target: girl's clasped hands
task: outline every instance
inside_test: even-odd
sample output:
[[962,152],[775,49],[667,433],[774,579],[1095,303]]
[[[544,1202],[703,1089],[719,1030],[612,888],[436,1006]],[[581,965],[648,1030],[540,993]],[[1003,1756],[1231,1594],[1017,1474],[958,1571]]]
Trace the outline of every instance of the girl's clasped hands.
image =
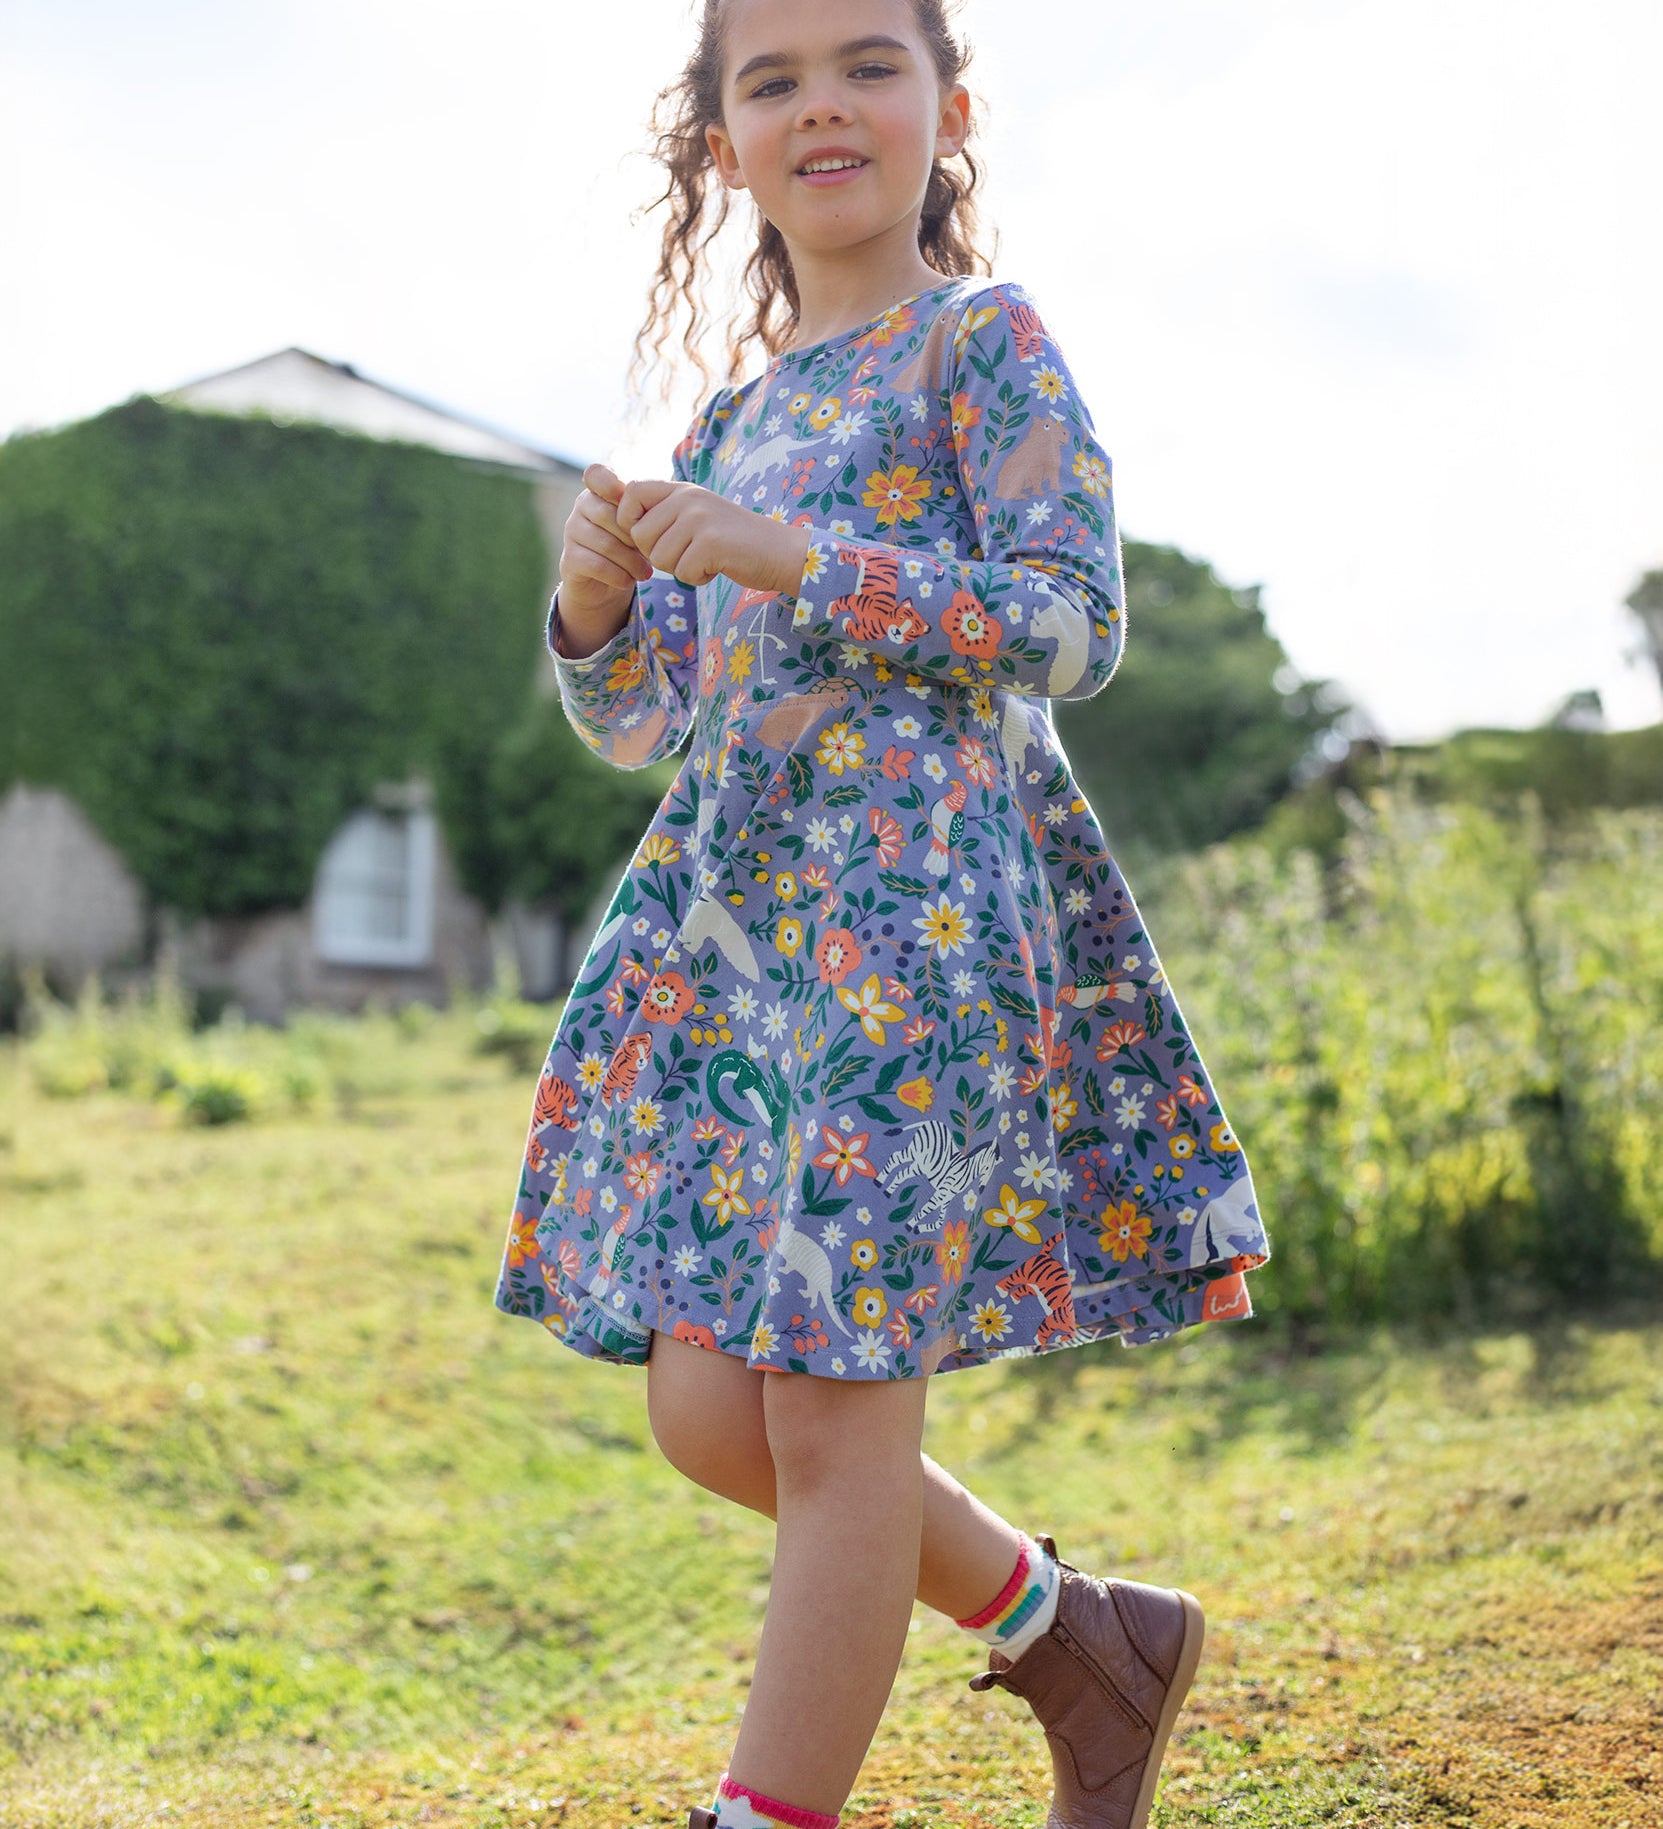
[[721,573],[750,590],[794,592],[801,581],[810,543],[807,531],[749,510],[693,483],[651,479],[624,483],[613,471],[597,462],[584,470],[584,487],[566,524],[560,570],[561,591],[572,608],[610,607],[660,570],[691,586],[703,585]]

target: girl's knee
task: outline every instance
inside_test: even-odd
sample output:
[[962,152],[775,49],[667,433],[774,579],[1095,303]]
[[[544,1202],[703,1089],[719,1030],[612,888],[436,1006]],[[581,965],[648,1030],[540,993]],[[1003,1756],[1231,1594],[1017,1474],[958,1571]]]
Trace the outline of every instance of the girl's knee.
[[708,1490],[769,1515],[773,1514],[774,1478],[763,1421],[761,1379],[739,1360],[657,1335],[649,1358],[648,1413],[653,1436],[665,1458],[690,1480]]
[[778,1480],[800,1486],[824,1483],[845,1489],[848,1479],[874,1476],[880,1467],[892,1466],[899,1471],[919,1470],[926,1380],[918,1379],[850,1383],[804,1374],[768,1375],[764,1388],[765,1435]]

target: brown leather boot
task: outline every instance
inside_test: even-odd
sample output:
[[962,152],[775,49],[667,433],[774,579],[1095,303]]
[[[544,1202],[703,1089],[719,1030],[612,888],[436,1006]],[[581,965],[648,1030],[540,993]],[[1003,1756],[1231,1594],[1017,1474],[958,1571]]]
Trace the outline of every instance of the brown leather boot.
[[[996,1650],[990,1651],[989,1669],[970,1680],[972,1690],[1002,1686],[1027,1700],[1044,1729],[1052,1755],[1055,1790],[1045,1829],[1145,1829],[1165,1746],[1200,1659],[1204,1635],[1203,1609],[1189,1593],[1132,1582],[1094,1579],[1059,1558],[1061,1584],[1054,1624],[1013,1663]],[[1040,1535],[1039,1544],[1055,1558],[1054,1540]]]

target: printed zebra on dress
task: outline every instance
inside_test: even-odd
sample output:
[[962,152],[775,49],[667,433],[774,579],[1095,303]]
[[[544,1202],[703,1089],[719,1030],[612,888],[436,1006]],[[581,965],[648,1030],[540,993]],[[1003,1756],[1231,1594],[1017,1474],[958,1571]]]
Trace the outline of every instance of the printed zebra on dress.
[[937,1120],[926,1120],[911,1128],[911,1141],[879,1169],[880,1185],[892,1193],[898,1185],[919,1175],[931,1183],[932,1196],[921,1212],[907,1221],[910,1229],[921,1232],[937,1231],[953,1198],[962,1195],[967,1209],[974,1206],[993,1171],[998,1155],[998,1145],[989,1143],[974,1151],[960,1150],[950,1128]]

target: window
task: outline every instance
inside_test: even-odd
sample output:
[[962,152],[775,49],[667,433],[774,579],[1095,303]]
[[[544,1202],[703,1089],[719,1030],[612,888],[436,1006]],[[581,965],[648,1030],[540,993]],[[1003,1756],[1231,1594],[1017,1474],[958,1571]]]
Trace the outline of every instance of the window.
[[427,810],[365,809],[349,817],[330,842],[320,864],[314,892],[314,939],[318,957],[328,963],[391,966],[422,966],[432,961],[436,833],[433,817]]

